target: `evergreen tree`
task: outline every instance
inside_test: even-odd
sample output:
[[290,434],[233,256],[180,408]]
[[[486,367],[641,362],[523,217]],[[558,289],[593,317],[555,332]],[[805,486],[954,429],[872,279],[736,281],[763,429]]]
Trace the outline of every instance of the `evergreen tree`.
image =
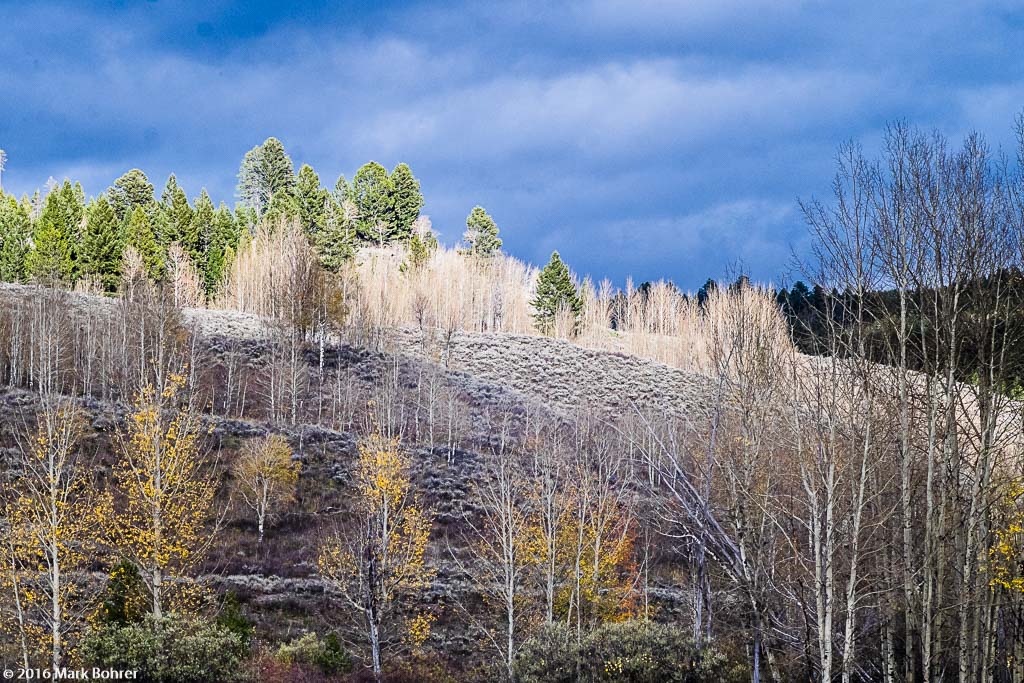
[[262,217],[267,211],[275,194],[284,192],[290,195],[294,193],[295,187],[294,165],[278,138],[270,137],[262,144],[253,148],[244,156],[239,172],[237,194],[243,205],[255,211],[258,218]]
[[463,238],[467,246],[466,253],[481,257],[491,257],[498,253],[502,246],[502,240],[498,237],[499,231],[497,226],[492,217],[480,206],[476,206],[471,212],[466,221],[467,228]]
[[376,162],[371,161],[360,168],[354,177],[348,193],[356,208],[357,214],[357,234],[363,239],[376,242],[381,245],[391,240],[394,236],[394,229],[390,222],[393,218],[392,213],[392,205],[393,193],[391,180],[385,168]]
[[31,229],[31,222],[28,206],[24,203],[19,202],[12,196],[0,193],[0,280],[7,282],[23,282],[27,275],[26,265]]
[[549,333],[553,330],[558,313],[564,309],[574,317],[574,326],[578,325],[583,309],[583,301],[578,292],[567,266],[561,259],[556,250],[548,263],[539,274],[535,296],[531,303],[534,309],[534,316],[538,329],[545,333]]
[[403,270],[417,270],[423,266],[430,258],[432,250],[427,242],[417,233],[413,233],[408,242],[408,254],[407,261],[403,264]]
[[69,282],[73,281],[75,274],[75,257],[73,245],[79,236],[79,228],[84,210],[80,203],[81,193],[72,186],[68,180],[63,185],[54,189],[48,194],[42,211],[33,233],[33,250],[29,255],[27,264],[29,272],[32,276],[45,280],[61,280]]
[[341,206],[345,200],[353,201],[351,184],[347,180],[344,175],[340,175],[335,185],[335,198],[339,206]]
[[121,176],[107,192],[111,205],[119,221],[127,221],[135,208],[141,207],[150,212],[155,204],[154,195],[154,188],[144,173],[138,169],[132,169]]
[[307,234],[314,235],[323,228],[326,218],[328,199],[330,195],[329,191],[321,187],[319,177],[311,166],[304,164],[300,169],[296,185],[296,199],[299,211],[299,218]]
[[154,280],[159,280],[163,274],[163,254],[156,239],[150,218],[141,206],[137,206],[130,215],[126,229],[125,242],[127,246],[131,246],[137,250],[146,268],[148,276]]
[[412,224],[418,217],[424,202],[419,182],[413,175],[408,165],[400,162],[395,168],[390,177],[392,195],[391,202],[392,217],[390,221],[392,227],[391,238],[397,240],[407,238],[411,233]]
[[271,230],[275,230],[282,221],[288,221],[300,219],[300,207],[298,201],[294,195],[284,190],[280,190],[273,195],[267,210],[262,219],[263,223],[269,226]]
[[314,244],[322,267],[331,272],[338,272],[345,263],[353,257],[355,249],[355,223],[354,219],[355,207],[349,200],[340,205],[332,198],[328,198],[324,226],[313,235]]
[[195,264],[202,264],[213,240],[214,224],[216,210],[210,197],[204,188],[194,202],[194,209],[192,219],[192,231],[194,235],[195,246],[194,251],[190,251],[190,256]]
[[204,284],[208,298],[212,298],[220,286],[226,272],[230,266],[234,251],[238,243],[238,233],[236,221],[227,207],[222,203],[214,214],[206,254],[204,273]]
[[177,183],[175,177],[172,173],[168,180],[167,186],[161,198],[161,206],[162,220],[155,230],[159,244],[164,251],[173,243],[179,243],[194,261],[199,257],[199,235],[194,220],[194,212],[188,201],[185,191]]
[[120,233],[120,224],[109,201],[102,194],[98,199],[91,203],[87,210],[86,227],[82,241],[81,258],[81,273],[99,277],[105,291],[115,292],[119,283],[121,272],[122,250],[123,245]]

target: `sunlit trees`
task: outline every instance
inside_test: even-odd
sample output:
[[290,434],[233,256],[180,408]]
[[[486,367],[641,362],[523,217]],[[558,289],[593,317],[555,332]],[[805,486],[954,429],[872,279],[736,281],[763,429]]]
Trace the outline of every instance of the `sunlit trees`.
[[129,217],[125,232],[125,245],[133,248],[142,259],[147,274],[151,279],[158,280],[163,277],[164,261],[164,255],[157,240],[150,217],[142,207],[136,207]]
[[247,442],[233,470],[243,500],[256,516],[259,543],[263,542],[266,522],[273,520],[281,508],[294,500],[301,464],[292,460],[292,451],[286,439],[279,435],[272,435],[265,438]]
[[29,249],[29,240],[32,230],[31,220],[26,206],[11,196],[0,193],[0,280],[7,282],[22,282],[26,277],[26,259]]
[[319,177],[312,167],[307,164],[303,164],[298,173],[295,191],[295,197],[298,208],[298,218],[307,234],[315,235],[325,227],[330,193],[321,186]]
[[322,227],[312,237],[322,267],[331,273],[337,273],[345,263],[351,260],[355,253],[357,209],[351,200],[343,200],[340,204],[332,198],[327,198]]
[[[411,477],[409,457],[396,440],[374,435],[364,440],[359,446],[359,459],[354,473],[357,496],[353,504],[353,523],[348,531],[341,531],[322,545],[318,564],[323,579],[363,617],[369,642],[374,675],[379,678],[382,671],[382,648],[396,634],[391,631],[399,598],[408,598],[411,593],[428,585],[434,573],[425,561],[432,522],[430,513],[423,508]],[[406,639],[415,642],[426,638],[429,622],[420,616],[405,621]]]
[[80,265],[81,273],[99,278],[104,290],[110,292],[115,291],[120,281],[123,243],[121,237],[120,224],[110,204],[102,195],[87,208],[86,224],[80,252]]
[[554,330],[560,316],[569,317],[572,327],[576,327],[583,310],[583,302],[573,281],[567,265],[561,259],[556,250],[547,265],[542,269],[538,278],[534,297],[531,302],[534,312],[534,319],[538,328],[543,332],[550,333]]
[[138,169],[132,169],[117,179],[107,192],[110,203],[119,221],[126,221],[136,208],[141,208],[147,211],[151,211],[154,205],[154,188],[144,173]]
[[68,635],[81,627],[85,613],[91,608],[91,595],[85,571],[94,558],[99,538],[99,525],[103,513],[90,476],[91,472],[81,458],[79,443],[82,435],[82,418],[70,403],[50,396],[37,416],[37,427],[22,444],[17,461],[22,474],[1,487],[5,533],[4,564],[0,581],[14,598],[16,637],[25,649],[32,649],[34,653],[22,652],[27,661],[34,654],[45,654],[45,659],[56,670],[65,660]]
[[116,491],[114,502],[117,511],[109,521],[109,532],[113,547],[138,567],[149,594],[152,614],[159,619],[165,612],[187,609],[188,587],[181,582],[209,545],[211,516],[215,486],[202,457],[200,442],[202,434],[198,416],[187,405],[184,376],[171,376],[161,393],[148,385],[139,392],[126,431],[121,438],[121,457],[113,472]]
[[48,194],[41,215],[36,223],[32,239],[33,248],[28,257],[28,270],[32,276],[49,281],[71,281],[76,273],[75,246],[78,240],[84,212],[83,197],[81,186],[72,186],[68,180]]
[[295,184],[294,167],[280,140],[271,136],[261,144],[253,148],[246,153],[241,164],[238,176],[237,194],[243,204],[256,212],[257,217],[261,217],[268,209],[275,194],[282,192],[290,195],[294,192]]
[[424,202],[419,183],[406,163],[399,163],[393,170],[390,176],[391,192],[391,206],[392,216],[390,220],[393,226],[391,238],[397,240],[405,239],[410,236],[413,224],[418,217]]
[[502,241],[498,236],[499,230],[492,217],[481,206],[475,206],[467,218],[466,223],[467,228],[463,237],[467,253],[474,256],[485,257],[490,257],[499,252],[502,246]]
[[393,204],[393,185],[385,168],[377,162],[371,161],[361,167],[355,175],[345,197],[355,204],[357,212],[357,230],[360,237],[365,240],[377,243],[381,246],[396,236],[396,229],[391,223]]

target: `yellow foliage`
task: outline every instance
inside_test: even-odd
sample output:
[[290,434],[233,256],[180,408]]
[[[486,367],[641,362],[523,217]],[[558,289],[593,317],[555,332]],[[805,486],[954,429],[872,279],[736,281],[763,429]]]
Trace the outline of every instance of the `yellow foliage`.
[[1009,486],[999,506],[1004,516],[1003,525],[994,529],[994,539],[989,550],[988,570],[991,574],[990,585],[994,587],[1000,587],[1018,593],[1024,593],[1024,575],[1021,570],[1024,565],[1024,481],[1016,481]]
[[114,469],[113,476],[120,503],[117,513],[110,517],[108,528],[113,546],[139,567],[145,582],[152,595],[154,610],[161,610],[165,594],[176,602],[173,609],[185,610],[193,599],[179,582],[175,582],[171,596],[165,578],[182,578],[198,561],[209,542],[209,522],[215,489],[202,460],[199,447],[200,427],[197,417],[177,400],[185,381],[184,376],[172,375],[165,390],[158,393],[149,385],[136,396],[134,411],[129,420],[127,434],[122,437],[122,457]]
[[65,653],[67,637],[81,626],[80,613],[93,597],[82,580],[84,570],[95,558],[99,525],[105,514],[103,502],[96,494],[85,467],[78,461],[78,445],[81,434],[81,418],[70,403],[41,410],[36,430],[28,439],[19,461],[20,476],[6,483],[0,491],[1,513],[6,522],[0,542],[0,594],[11,597],[10,609],[3,612],[3,629],[11,632],[20,643],[23,637],[30,654],[38,654],[41,661],[52,661]]
[[[354,478],[358,493],[354,505],[356,516],[348,534],[343,531],[322,546],[317,562],[322,577],[355,608],[380,629],[384,626],[397,594],[411,592],[426,587],[434,576],[434,570],[426,565],[425,556],[433,520],[431,514],[420,505],[410,477],[411,462],[407,453],[401,449],[397,440],[384,438],[378,434],[363,441],[359,447],[359,457]],[[431,618],[425,615],[415,615],[403,624],[408,642],[417,648],[429,635]]]

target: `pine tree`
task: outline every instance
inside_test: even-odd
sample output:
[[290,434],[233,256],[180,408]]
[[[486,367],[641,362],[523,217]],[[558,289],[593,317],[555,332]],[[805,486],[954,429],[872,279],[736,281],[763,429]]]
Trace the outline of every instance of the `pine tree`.
[[354,177],[349,193],[358,213],[357,224],[358,235],[363,239],[376,242],[382,246],[393,238],[392,215],[392,204],[393,194],[391,180],[385,168],[378,163],[371,161],[360,168]]
[[418,217],[424,202],[419,181],[415,178],[407,164],[401,163],[393,169],[390,179],[392,190],[391,204],[392,216],[390,221],[392,228],[392,239],[398,240],[407,238],[411,233],[412,224]]
[[354,219],[355,209],[354,205],[347,199],[341,206],[332,198],[328,198],[324,227],[313,235],[314,244],[322,267],[331,272],[338,272],[344,264],[354,256],[355,231],[355,223]]
[[154,196],[154,188],[144,173],[138,169],[132,169],[121,176],[107,192],[112,208],[120,221],[126,221],[138,206],[150,211],[155,203]]
[[82,240],[81,261],[82,273],[99,277],[106,292],[115,292],[120,281],[122,252],[123,246],[119,228],[120,224],[109,201],[102,195],[88,206],[85,233]]
[[296,185],[296,199],[299,211],[299,219],[308,235],[315,235],[325,224],[329,191],[321,187],[319,177],[311,166],[304,164],[300,169]]
[[274,194],[281,192],[293,195],[295,188],[294,165],[278,138],[270,137],[262,144],[253,148],[244,156],[239,172],[237,194],[243,205],[255,211],[258,218],[268,211]]
[[163,274],[163,254],[157,242],[151,222],[148,216],[141,206],[135,208],[129,218],[126,230],[125,241],[126,245],[134,247],[141,257],[147,271],[147,275],[154,280],[160,280]]
[[497,226],[492,217],[480,206],[476,206],[471,212],[466,221],[467,228],[463,238],[467,246],[465,253],[475,256],[484,257],[491,257],[498,253],[502,246],[502,240],[498,237],[499,231]]
[[18,202],[14,196],[0,194],[0,280],[7,282],[22,282],[27,278],[26,259],[31,231],[31,220],[27,206],[23,203]]
[[578,324],[583,308],[583,302],[573,282],[568,267],[561,259],[557,251],[554,251],[548,264],[539,273],[535,296],[531,303],[534,309],[534,316],[538,329],[545,333],[553,331],[557,315],[564,310],[573,316],[575,324]]

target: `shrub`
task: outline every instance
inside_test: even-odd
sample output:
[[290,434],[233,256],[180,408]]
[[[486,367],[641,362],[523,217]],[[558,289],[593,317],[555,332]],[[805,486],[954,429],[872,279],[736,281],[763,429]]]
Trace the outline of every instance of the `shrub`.
[[726,657],[713,648],[697,648],[683,629],[676,626],[637,621],[601,626],[586,636],[578,648],[568,629],[561,625],[549,626],[523,645],[516,666],[517,679],[523,683],[686,683],[727,682],[743,672],[729,666]]
[[335,634],[330,634],[322,641],[315,633],[307,632],[298,638],[280,646],[275,655],[275,659],[284,664],[293,664],[314,666],[324,673],[330,675],[349,672],[352,668],[352,662],[348,653],[344,650]]
[[253,624],[244,614],[236,594],[231,590],[225,595],[220,614],[216,620],[217,625],[230,632],[238,635],[243,645],[247,648],[251,645],[255,629]]
[[148,683],[203,683],[214,680],[227,682],[237,680],[239,667],[246,650],[239,636],[220,626],[200,619],[171,614],[159,619],[149,616],[144,621],[125,625],[109,624],[91,630],[84,638],[81,647],[81,657],[87,666],[138,671],[136,680]]

